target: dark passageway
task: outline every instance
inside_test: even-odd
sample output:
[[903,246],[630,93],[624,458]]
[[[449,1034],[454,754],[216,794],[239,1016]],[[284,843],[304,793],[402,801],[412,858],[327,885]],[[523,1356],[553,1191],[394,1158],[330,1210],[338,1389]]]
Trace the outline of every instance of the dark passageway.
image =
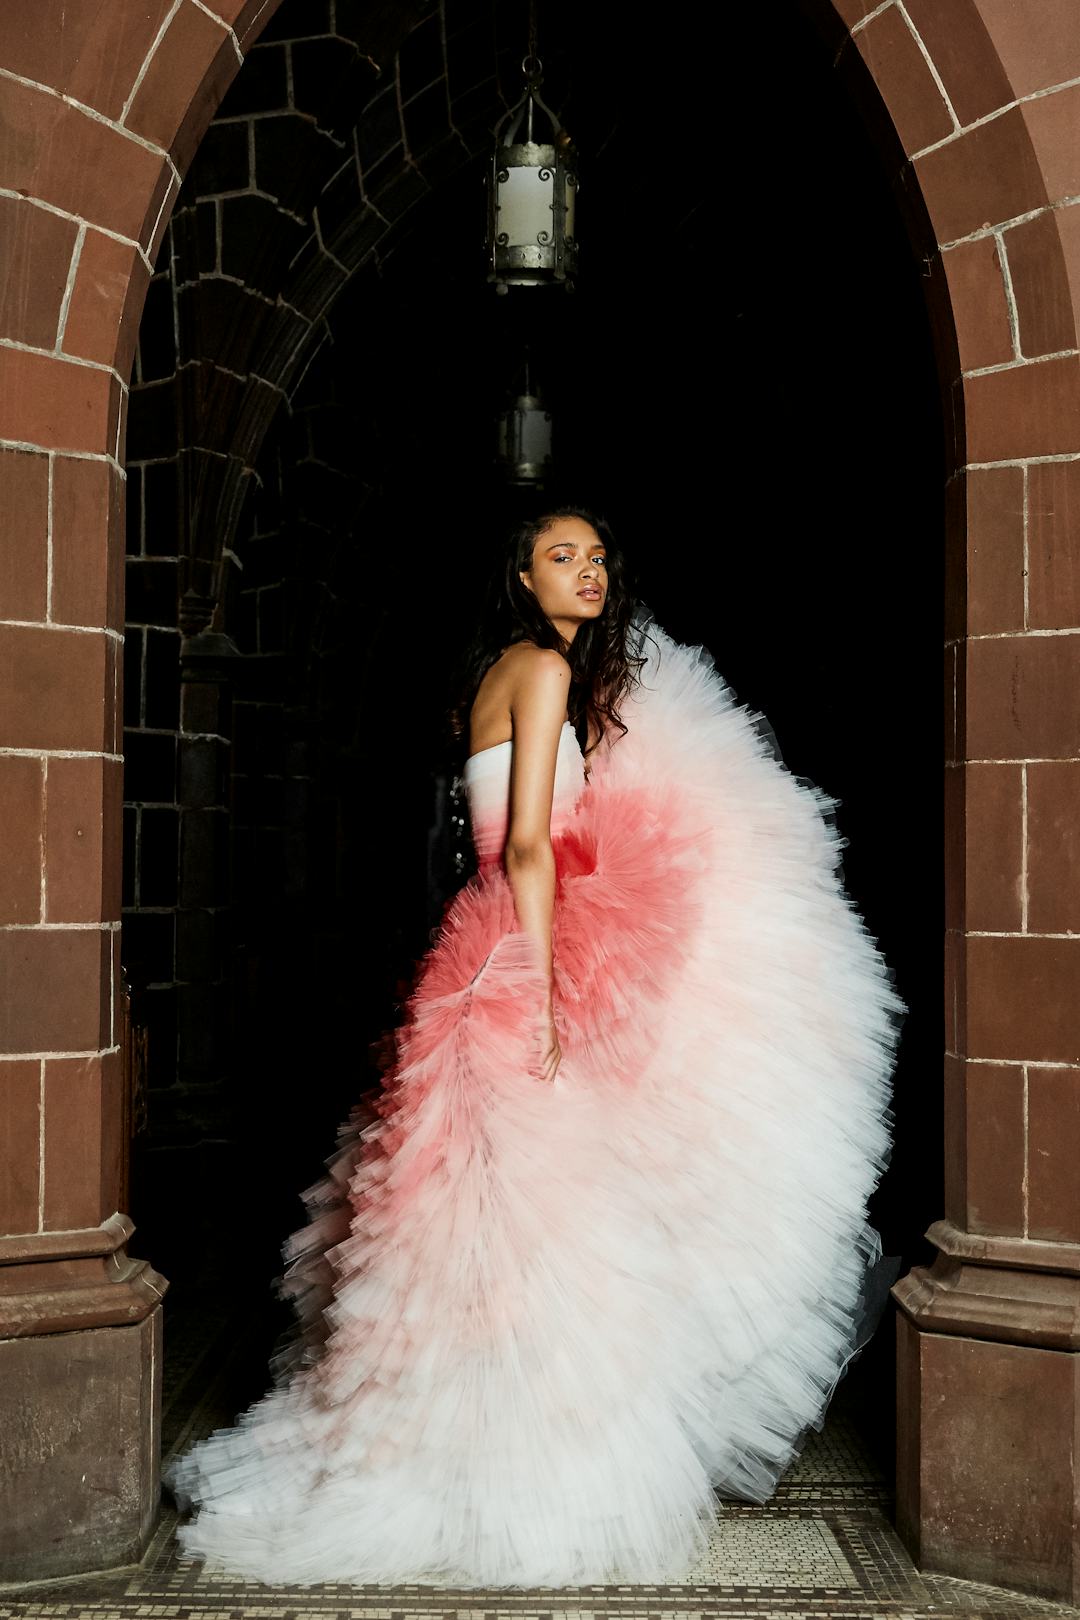
[[[445,677],[475,616],[503,527],[532,501],[582,500],[607,514],[636,565],[644,598],[676,639],[706,644],[741,700],[767,715],[788,766],[839,798],[848,885],[912,1004],[897,1078],[897,1148],[872,1210],[888,1252],[914,1260],[940,1199],[940,1164],[925,1159],[923,1087],[937,1030],[936,863],[938,747],[929,651],[936,632],[942,433],[918,268],[878,159],[818,37],[794,5],[708,33],[691,6],[667,12],[663,52],[650,57],[615,7],[543,7],[544,94],[575,138],[582,168],[578,289],[518,289],[496,298],[482,263],[483,184],[492,124],[520,91],[522,8],[454,3],[423,10],[379,77],[350,40],[346,9],[286,0],[229,91],[185,181],[146,304],[130,409],[124,951],[137,1020],[149,1028],[144,1125],[134,1144],[135,1243],[171,1279],[170,1310],[197,1300],[208,1275],[281,1330],[267,1286],[339,1122],[376,1073],[371,1046],[392,1024],[456,871],[446,792],[456,768],[442,735]],[[493,463],[494,423],[526,353],[553,419],[554,463],[543,494],[507,487]],[[882,1332],[857,1370],[881,1462],[892,1467],[892,1344]]]

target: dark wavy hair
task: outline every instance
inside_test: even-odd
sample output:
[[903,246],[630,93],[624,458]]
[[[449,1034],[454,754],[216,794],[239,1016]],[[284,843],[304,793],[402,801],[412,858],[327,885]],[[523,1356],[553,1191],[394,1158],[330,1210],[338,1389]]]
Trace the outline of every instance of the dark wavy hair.
[[[581,506],[562,505],[520,523],[508,537],[502,570],[492,578],[488,601],[457,671],[455,700],[447,724],[460,756],[466,750],[470,710],[484,674],[511,643],[526,639],[541,647],[555,648],[566,658],[572,671],[567,713],[585,753],[592,752],[610,725],[627,734],[617,706],[637,686],[645,659],[639,651],[641,633],[652,614],[638,597],[628,564],[604,518]],[[535,594],[520,580],[520,573],[531,569],[536,541],[559,519],[577,518],[589,524],[606,546],[608,585],[604,606],[597,619],[582,623],[569,644],[541,609]],[[596,731],[596,743],[587,747],[589,728]]]

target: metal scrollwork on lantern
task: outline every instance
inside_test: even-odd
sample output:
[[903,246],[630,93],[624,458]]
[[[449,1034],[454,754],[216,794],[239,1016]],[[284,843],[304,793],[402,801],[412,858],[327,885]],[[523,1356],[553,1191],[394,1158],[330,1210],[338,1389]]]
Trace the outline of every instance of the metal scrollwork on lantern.
[[[571,139],[539,95],[542,63],[532,54],[521,63],[526,86],[524,95],[496,126],[494,154],[489,178],[488,249],[491,269],[488,278],[503,295],[510,286],[560,284],[570,291],[577,268],[575,213],[578,182],[575,150]],[[539,139],[540,114],[550,127],[547,139]]]

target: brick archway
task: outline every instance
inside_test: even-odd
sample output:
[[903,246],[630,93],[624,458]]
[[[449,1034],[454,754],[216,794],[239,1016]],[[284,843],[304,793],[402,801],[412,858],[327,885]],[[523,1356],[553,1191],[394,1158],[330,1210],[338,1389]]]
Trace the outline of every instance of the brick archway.
[[1077,1419],[1080,1280],[1080,937],[1080,874],[1073,832],[1080,795],[1080,596],[1080,359],[1077,332],[1080,293],[1080,30],[1064,9],[1029,31],[1017,9],[986,0],[942,8],[927,0],[882,5],[840,0],[829,16],[839,67],[872,84],[893,125],[881,147],[892,150],[895,188],[911,220],[924,208],[931,239],[913,238],[924,261],[949,438],[945,569],[945,1213],[927,1232],[939,1255],[898,1281],[898,1527],[920,1566],[1075,1600],[1080,1592],[1080,1542],[1072,1436]]
[[[929,0],[818,0],[810,6],[880,133],[926,269],[951,436],[946,569],[946,1178],[944,1218],[930,1230],[941,1256],[899,1283],[900,1525],[920,1563],[1075,1598],[1078,1580],[1075,1493],[1063,1439],[1076,1422],[1080,1211],[1074,1172],[1080,1145],[1077,853],[1070,835],[1080,770],[1076,705],[1080,562],[1073,515],[1080,507],[1080,206],[1080,37],[1063,6],[1032,33],[1001,0],[964,0],[944,12]],[[224,91],[275,8],[275,0],[154,0],[135,21],[120,0],[102,0],[80,20],[49,5],[0,22],[0,83],[9,135],[0,182],[0,219],[10,270],[0,309],[0,507],[10,544],[0,559],[0,785],[8,852],[0,888],[0,1110],[6,1144],[0,1188],[0,1426],[43,1399],[56,1418],[30,1501],[4,1514],[0,1556],[7,1579],[119,1562],[137,1555],[155,1510],[161,1278],[124,1254],[124,1096],[119,981],[121,556],[126,387],[145,288],[183,174]],[[123,1478],[100,1494],[95,1436],[108,1425],[125,1453]],[[85,1455],[64,1442],[61,1389],[87,1413]],[[371,53],[381,60],[397,44],[373,16]],[[61,1517],[76,1528],[54,1552],[43,1528]]]

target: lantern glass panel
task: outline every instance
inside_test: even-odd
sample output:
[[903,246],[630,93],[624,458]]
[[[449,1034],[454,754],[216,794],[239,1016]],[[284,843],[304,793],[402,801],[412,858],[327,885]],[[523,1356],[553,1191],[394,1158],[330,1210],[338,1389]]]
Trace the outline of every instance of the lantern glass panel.
[[507,179],[498,186],[497,232],[507,234],[507,247],[534,245],[539,241],[550,242],[553,230],[554,175],[551,168],[538,169],[530,166],[509,168]]
[[567,174],[564,186],[565,210],[565,218],[564,237],[571,239],[575,238],[575,222],[577,187],[576,183]]
[[519,419],[520,448],[519,459],[525,463],[542,465],[550,458],[552,437],[550,416],[540,408],[530,407],[521,412]]

